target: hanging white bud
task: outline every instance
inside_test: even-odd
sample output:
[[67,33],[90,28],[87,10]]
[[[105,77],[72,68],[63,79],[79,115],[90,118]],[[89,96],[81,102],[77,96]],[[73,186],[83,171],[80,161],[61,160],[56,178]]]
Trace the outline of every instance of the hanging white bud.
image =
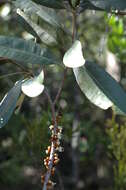
[[71,48],[66,52],[63,58],[63,62],[66,67],[73,68],[80,67],[85,64],[85,60],[83,56],[82,50],[82,46],[80,41],[76,40],[78,41],[75,41]]
[[24,82],[22,85],[22,92],[26,95],[30,97],[36,97],[40,95],[43,91],[44,89],[44,85],[42,84],[44,79],[44,75],[43,71],[36,77],[32,78],[25,81]]

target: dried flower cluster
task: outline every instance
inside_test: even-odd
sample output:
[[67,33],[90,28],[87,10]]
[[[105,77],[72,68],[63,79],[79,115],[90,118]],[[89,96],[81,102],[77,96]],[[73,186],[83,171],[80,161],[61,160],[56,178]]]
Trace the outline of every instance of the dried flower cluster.
[[[58,152],[62,152],[64,151],[63,147],[60,146],[60,142],[62,137],[62,127],[60,126],[57,127],[55,131],[54,125],[50,125],[49,128],[51,132],[51,146],[48,146],[45,152],[46,152],[47,157],[44,160],[44,166],[46,167],[47,173],[51,168],[51,175],[53,176],[55,173],[56,168],[55,168],[58,163],[60,160],[58,156]],[[48,180],[47,187],[47,189],[52,189],[54,187],[55,183],[50,180]],[[45,175],[42,175],[41,179],[42,183],[43,185],[45,180]]]

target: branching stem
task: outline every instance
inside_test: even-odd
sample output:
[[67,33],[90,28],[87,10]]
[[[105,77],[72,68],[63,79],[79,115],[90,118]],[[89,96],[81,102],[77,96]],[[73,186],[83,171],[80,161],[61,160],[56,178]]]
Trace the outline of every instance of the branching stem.
[[[66,77],[67,69],[68,68],[65,68],[62,81],[59,87],[58,91],[54,100],[53,102],[51,98],[51,97],[46,87],[44,91],[48,99],[49,104],[50,104],[52,115],[52,116],[54,123],[54,130],[53,128],[54,137],[57,133],[57,128],[58,128],[56,116],[56,112],[55,107],[59,99],[60,98],[64,83]],[[54,155],[56,151],[55,144],[56,146],[56,142],[52,140],[51,145],[51,149],[49,157],[49,160],[48,169],[44,177],[44,179],[43,190],[47,190],[48,183],[50,178],[52,169],[53,167]],[[73,14],[73,28],[72,41],[73,43],[76,38],[76,12],[74,9]]]

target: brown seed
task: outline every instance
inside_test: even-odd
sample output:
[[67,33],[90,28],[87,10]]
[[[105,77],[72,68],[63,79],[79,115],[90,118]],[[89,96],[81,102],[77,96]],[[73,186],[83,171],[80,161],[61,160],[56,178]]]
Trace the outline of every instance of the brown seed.
[[53,164],[54,162],[54,165],[57,165],[60,160],[59,159],[55,159],[57,160],[54,160]]

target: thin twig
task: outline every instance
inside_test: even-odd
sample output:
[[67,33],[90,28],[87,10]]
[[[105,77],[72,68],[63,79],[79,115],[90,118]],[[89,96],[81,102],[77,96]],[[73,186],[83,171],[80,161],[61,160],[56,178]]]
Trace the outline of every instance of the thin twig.
[[77,36],[77,29],[76,16],[76,10],[73,10],[73,29],[72,38],[72,42],[74,42]]
[[[57,93],[57,94],[53,103],[54,105],[55,106],[60,97],[64,84],[64,83],[66,76],[67,72],[67,68],[65,68],[62,81]],[[73,43],[76,38],[77,33],[76,30],[77,23],[76,22],[76,12],[77,11],[73,10],[73,30],[72,37],[72,41]]]
[[46,87],[44,91],[47,97],[51,107],[52,115],[54,121],[54,123],[56,119],[55,110],[53,103],[53,102],[47,88]]
[[[46,190],[47,189],[47,185],[51,175],[51,171],[53,167],[54,155],[56,150],[55,149],[55,141],[52,141],[51,144],[51,150],[49,158],[49,167],[46,173],[43,186],[43,190]],[[47,97],[50,104],[52,115],[54,123],[54,128],[53,132],[54,130],[54,135],[56,135],[57,127],[56,114],[54,105],[52,100],[47,89],[44,90],[46,91],[44,91]]]
[[54,105],[55,106],[59,99],[61,95],[62,90],[64,85],[65,77],[66,79],[67,68],[65,68],[64,71],[63,78],[60,86],[58,90],[57,94],[53,103]]

